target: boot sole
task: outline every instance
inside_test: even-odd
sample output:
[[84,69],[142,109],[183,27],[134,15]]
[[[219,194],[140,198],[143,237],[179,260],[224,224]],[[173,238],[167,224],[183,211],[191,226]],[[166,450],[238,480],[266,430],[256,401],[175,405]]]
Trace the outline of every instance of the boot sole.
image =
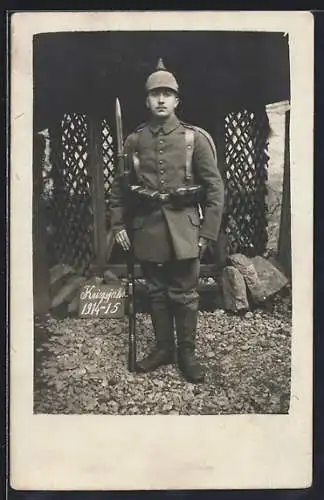
[[186,372],[178,365],[179,370],[181,374],[185,379],[187,381],[191,383],[203,383],[205,380],[205,374],[203,374],[199,377],[196,378],[188,376]]
[[166,366],[175,364],[175,362],[174,361],[170,361],[168,362],[160,363],[159,365],[152,368],[145,368],[140,365],[140,363],[137,364],[135,368],[135,371],[138,373],[148,373],[152,372],[156,370],[160,367],[162,366]]
[[190,383],[196,384],[203,383],[205,380],[205,376],[200,377],[196,379],[189,377],[185,376],[181,371],[183,377],[186,378],[184,379]]

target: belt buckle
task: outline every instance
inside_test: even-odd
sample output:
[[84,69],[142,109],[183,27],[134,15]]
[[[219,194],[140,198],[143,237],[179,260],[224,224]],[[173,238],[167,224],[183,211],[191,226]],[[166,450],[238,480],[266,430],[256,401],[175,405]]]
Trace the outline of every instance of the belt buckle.
[[168,193],[160,193],[160,197],[159,195],[161,202],[163,202],[167,201],[169,197]]

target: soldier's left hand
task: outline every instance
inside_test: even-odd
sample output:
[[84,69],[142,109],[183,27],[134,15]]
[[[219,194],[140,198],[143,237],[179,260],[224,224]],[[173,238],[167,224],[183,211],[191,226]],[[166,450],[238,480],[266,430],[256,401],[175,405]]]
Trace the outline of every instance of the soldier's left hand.
[[200,236],[198,245],[199,247],[199,258],[203,258],[202,257],[207,248],[208,243],[208,239],[204,238],[205,237],[201,237]]

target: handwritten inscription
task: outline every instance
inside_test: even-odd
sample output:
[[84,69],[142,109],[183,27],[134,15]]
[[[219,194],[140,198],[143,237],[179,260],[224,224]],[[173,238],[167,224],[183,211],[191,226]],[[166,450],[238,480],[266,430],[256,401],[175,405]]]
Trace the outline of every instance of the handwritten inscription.
[[101,317],[120,318],[124,316],[125,312],[125,302],[126,298],[124,285],[119,282],[113,282],[115,283],[102,285],[90,284],[84,285],[80,291],[79,312],[79,316],[84,318],[97,317]]

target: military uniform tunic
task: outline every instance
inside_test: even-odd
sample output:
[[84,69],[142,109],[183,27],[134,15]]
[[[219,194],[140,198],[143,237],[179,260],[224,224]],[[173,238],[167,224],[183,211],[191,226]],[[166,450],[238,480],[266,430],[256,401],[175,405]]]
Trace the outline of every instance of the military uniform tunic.
[[[194,142],[192,158],[192,176],[190,180],[186,180],[186,150],[185,133],[187,125],[182,124],[174,114],[162,125],[152,120],[129,136],[125,142],[125,151],[135,184],[166,194],[171,189],[185,187],[192,184],[201,184],[205,191],[204,221],[200,221],[197,206],[189,206],[177,211],[168,203],[145,214],[139,210],[132,215],[132,231],[134,253],[138,260],[160,263],[171,260],[197,259],[199,252],[198,241],[200,236],[216,241],[218,237],[222,215],[224,199],[224,191],[223,182],[207,138],[194,128]],[[125,203],[121,183],[121,173],[117,172],[111,189],[111,224],[115,234],[125,227]]]

